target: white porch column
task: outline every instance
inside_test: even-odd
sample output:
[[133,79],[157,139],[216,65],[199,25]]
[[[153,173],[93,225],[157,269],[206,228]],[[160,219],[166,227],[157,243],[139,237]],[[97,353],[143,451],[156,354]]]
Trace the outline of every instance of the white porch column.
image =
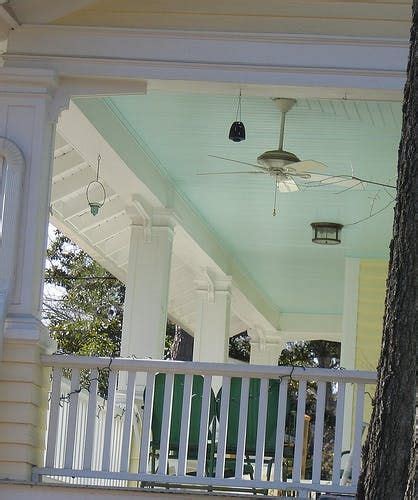
[[174,220],[170,214],[154,214],[154,216],[146,219],[141,226],[134,216],[131,227],[131,231],[127,282],[126,287],[125,305],[123,322],[121,351],[123,356],[129,356],[133,355],[138,358],[163,359],[167,317],[167,309],[173,238],[174,232]]
[[[13,279],[10,285],[2,281],[2,298],[5,302],[5,318],[2,360],[0,364],[0,479],[27,480],[31,479],[31,466],[39,463],[43,450],[45,404],[47,400],[46,394],[42,395],[45,374],[40,365],[39,355],[48,343],[48,335],[40,320],[48,220],[55,121],[51,116],[51,94],[57,82],[52,71],[4,68],[0,70],[0,136],[12,141],[20,150],[23,156],[24,170],[20,209],[13,214],[17,243],[11,259],[13,266]],[[0,260],[10,253],[14,239],[11,233],[3,234],[0,244]],[[3,149],[1,154],[8,162]]]
[[230,277],[219,279],[213,278],[207,271],[205,279],[196,281],[197,289],[197,324],[194,339],[193,361],[200,361],[226,363],[228,360],[228,349],[230,329],[231,281]]
[[277,365],[281,352],[285,347],[285,343],[277,330],[276,331],[266,332],[258,328],[248,329],[248,333],[251,339],[250,342],[251,349],[250,354],[250,364],[266,365],[273,366]]
[[[344,305],[343,309],[342,330],[341,355],[340,364],[344,369],[353,370],[356,368],[357,323],[359,278],[360,266],[360,260],[356,258],[346,258],[345,265]],[[343,450],[351,450],[351,443],[353,420],[354,394],[352,385],[348,384],[346,390],[344,416],[343,443]]]

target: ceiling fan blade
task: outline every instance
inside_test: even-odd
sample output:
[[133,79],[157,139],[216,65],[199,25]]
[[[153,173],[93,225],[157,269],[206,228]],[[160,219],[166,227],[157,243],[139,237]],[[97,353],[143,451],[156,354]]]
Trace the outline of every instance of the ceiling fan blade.
[[219,159],[232,162],[251,166],[262,170],[264,171],[268,170],[266,168],[259,165],[232,159],[218,156],[214,155],[207,155],[210,157]]
[[277,185],[279,191],[284,193],[289,192],[294,192],[299,190],[298,186],[297,185],[293,179],[290,178],[284,181],[279,181]]
[[239,174],[263,174],[265,175],[267,173],[260,171],[234,171],[230,172],[209,172],[197,173],[196,175],[204,176],[213,175],[220,175]]
[[312,160],[306,160],[302,161],[296,162],[285,166],[288,168],[291,168],[295,170],[296,173],[303,173],[309,171],[317,172],[321,172],[327,169],[327,167],[325,164]]

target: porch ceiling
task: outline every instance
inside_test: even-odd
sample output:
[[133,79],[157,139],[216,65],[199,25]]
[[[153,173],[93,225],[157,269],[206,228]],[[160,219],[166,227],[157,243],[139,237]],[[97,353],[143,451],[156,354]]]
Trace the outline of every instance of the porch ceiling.
[[[106,193],[106,202],[97,217],[92,217],[86,201],[86,189],[89,183],[95,176],[95,166],[86,162],[79,152],[58,133],[56,135],[51,196],[51,223],[69,237],[119,279],[125,283],[127,276],[129,245],[129,227],[130,221],[126,213],[126,197],[102,178]],[[195,280],[200,270],[197,261],[191,258],[186,264],[184,256],[185,248],[190,252],[190,241],[182,231],[176,231],[171,269],[168,312],[171,318],[192,334],[195,330],[197,309],[195,289]],[[236,300],[233,296],[231,322],[231,336],[244,330],[248,327],[233,310]]]
[[[105,123],[96,105],[98,101],[83,99],[78,104],[87,117],[116,151],[123,156],[126,152],[111,129],[117,123],[136,140],[138,155],[138,162],[133,154],[129,165],[139,178],[145,174],[141,169],[140,153],[152,159],[155,167],[194,208],[212,229],[224,246],[260,288],[282,312],[312,314],[341,314],[343,306],[344,257],[387,258],[391,230],[392,210],[390,206],[380,214],[362,223],[354,224],[369,215],[372,203],[374,212],[381,209],[392,200],[385,190],[371,189],[335,194],[335,189],[325,188],[281,195],[278,217],[272,217],[273,183],[267,176],[240,176],[200,177],[197,172],[237,170],[237,165],[207,157],[211,154],[252,162],[263,150],[276,148],[279,118],[275,105],[269,98],[249,97],[243,101],[243,119],[246,123],[248,138],[244,143],[235,144],[227,140],[228,128],[234,117],[235,100],[226,96],[178,95],[150,91],[147,95],[115,97],[104,101],[109,112],[109,120]],[[331,174],[349,174],[352,165],[357,176],[392,183],[396,174],[396,154],[400,131],[400,107],[399,103],[301,100],[288,116],[285,143],[286,148],[304,159],[313,159],[326,163]],[[336,247],[317,246],[311,243],[310,223],[316,219],[344,223],[343,243]]]

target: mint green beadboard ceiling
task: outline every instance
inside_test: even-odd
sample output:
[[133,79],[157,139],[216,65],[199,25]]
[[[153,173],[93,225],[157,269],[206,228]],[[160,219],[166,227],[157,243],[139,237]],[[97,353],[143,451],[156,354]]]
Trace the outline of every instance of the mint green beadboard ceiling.
[[[367,217],[373,204],[374,213],[387,205],[395,193],[368,187],[366,191],[352,190],[336,195],[337,188],[324,188],[280,194],[278,216],[272,217],[274,190],[273,180],[270,176],[243,175],[197,176],[197,172],[251,170],[245,166],[210,158],[209,153],[253,163],[261,152],[277,147],[280,114],[270,98],[243,97],[242,116],[247,132],[247,141],[235,144],[227,139],[229,127],[235,117],[236,99],[230,96],[174,95],[151,92],[142,96],[120,96],[105,100],[142,147],[151,155],[158,167],[193,206],[245,270],[283,312],[338,314],[343,311],[344,257],[387,258],[392,225],[393,205],[365,222],[349,225]],[[294,152],[301,159],[314,159],[326,164],[330,174],[350,174],[352,165],[356,176],[395,184],[397,151],[401,124],[401,108],[400,103],[300,100],[287,116],[285,136],[285,149]],[[344,223],[341,246],[328,247],[312,244],[310,224],[313,220]],[[95,117],[82,102],[81,108],[95,125]],[[140,165],[129,165],[135,170],[140,174]],[[119,145],[111,144],[117,151]]]

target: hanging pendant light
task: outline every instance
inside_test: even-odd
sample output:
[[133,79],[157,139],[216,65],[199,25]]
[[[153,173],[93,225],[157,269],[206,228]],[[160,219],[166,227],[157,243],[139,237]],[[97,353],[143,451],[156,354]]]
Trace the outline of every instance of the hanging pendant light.
[[230,128],[229,135],[229,139],[235,142],[240,142],[245,140],[246,138],[245,126],[241,120],[241,98],[242,100],[241,90],[240,90],[236,115],[236,120],[232,124]]
[[98,155],[97,162],[97,167],[96,178],[88,184],[86,191],[86,196],[91,213],[94,217],[98,214],[99,210],[105,202],[106,198],[106,193],[104,185],[99,180],[99,173],[101,157],[102,156]]
[[317,244],[326,245],[337,245],[341,243],[341,231],[344,225],[330,222],[312,222],[311,225],[313,231],[312,238],[312,242]]

